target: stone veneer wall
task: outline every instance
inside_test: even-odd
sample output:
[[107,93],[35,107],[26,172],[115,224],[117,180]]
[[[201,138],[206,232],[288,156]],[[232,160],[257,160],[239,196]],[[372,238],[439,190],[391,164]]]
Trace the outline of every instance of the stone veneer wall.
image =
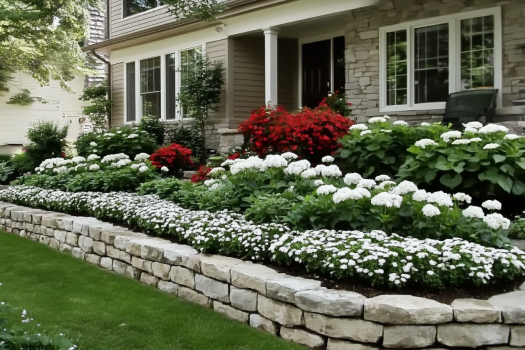
[[[101,10],[95,9],[90,9],[89,36],[84,45],[91,45],[106,40],[106,21],[105,8]],[[90,86],[98,84],[106,80],[107,72],[107,65],[95,57],[90,53],[88,53],[89,57],[93,60],[93,67],[98,73],[97,75],[86,77],[85,84],[86,86]],[[109,60],[109,55],[102,55],[107,59]],[[103,5],[105,6],[105,1]]]
[[148,236],[87,217],[75,217],[64,214],[33,209],[0,202],[0,229],[37,241],[87,262],[140,281],[151,286],[212,309],[240,322],[249,323],[252,327],[313,348],[332,350],[371,350],[379,347],[400,348],[450,347],[504,349],[525,349],[525,289],[493,297],[489,301],[466,299],[454,301],[450,306],[432,300],[403,295],[385,295],[367,299],[358,293],[320,288],[320,281],[299,278],[281,274],[265,266],[227,257],[202,255],[191,247]]
[[[353,115],[370,117],[380,115],[379,104],[379,28],[406,22],[463,12],[501,6],[502,10],[503,45],[502,61],[503,75],[503,107],[512,107],[512,100],[518,99],[518,90],[524,88],[525,78],[525,0],[384,0],[375,6],[356,9],[348,14],[346,22],[346,55],[347,77],[346,89],[349,102],[353,102]],[[442,117],[444,110],[389,112],[390,117],[398,116],[407,121],[438,120]]]

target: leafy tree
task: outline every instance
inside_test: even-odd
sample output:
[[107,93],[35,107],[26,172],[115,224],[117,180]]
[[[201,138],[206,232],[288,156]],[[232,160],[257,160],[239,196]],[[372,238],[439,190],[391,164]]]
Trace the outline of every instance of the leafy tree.
[[217,14],[225,10],[226,8],[223,4],[219,4],[218,0],[163,0],[163,3],[170,5],[169,9],[170,13],[178,19],[193,19],[207,21],[214,19]]
[[63,89],[70,91],[67,81],[72,80],[77,72],[87,75],[95,73],[88,66],[85,53],[82,52],[80,44],[88,35],[89,8],[99,8],[99,0],[0,0],[0,90],[6,90],[5,82],[9,79],[10,72],[18,70],[29,74],[43,85],[47,85],[51,79],[58,81]]
[[107,126],[107,119],[112,107],[112,101],[107,98],[109,88],[107,82],[98,85],[87,87],[83,90],[83,94],[79,98],[79,100],[92,102],[90,105],[82,107],[83,111],[83,114],[88,116],[94,124],[95,129],[99,131],[106,130]]

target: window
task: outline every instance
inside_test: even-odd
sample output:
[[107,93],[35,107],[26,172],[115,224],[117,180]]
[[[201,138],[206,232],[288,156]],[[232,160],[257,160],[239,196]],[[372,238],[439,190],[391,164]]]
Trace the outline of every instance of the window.
[[161,6],[162,6],[162,2],[159,0],[123,0],[123,11],[124,9],[123,16],[124,18],[130,16]]
[[172,120],[176,119],[176,81],[175,83],[176,75],[176,71],[175,54],[167,54],[166,57],[166,95],[165,99],[166,103],[166,120]]
[[153,116],[161,118],[161,61],[160,57],[155,57],[140,61],[140,100],[142,112],[142,116]]
[[443,109],[449,93],[475,88],[501,88],[501,16],[500,7],[413,22],[380,29],[380,42],[381,54],[380,71],[381,81],[380,106],[382,111],[410,109]]
[[135,85],[135,62],[131,62],[126,64],[126,122],[132,122],[136,120],[136,103],[135,94],[136,90]]
[[[200,46],[195,48],[189,49],[181,51],[181,61],[180,65],[181,77],[180,88],[182,92],[187,85],[188,83],[188,78],[194,71],[194,67],[196,59],[200,54],[201,56],[202,50]],[[181,114],[183,118],[188,117],[188,112],[186,106],[181,106]]]

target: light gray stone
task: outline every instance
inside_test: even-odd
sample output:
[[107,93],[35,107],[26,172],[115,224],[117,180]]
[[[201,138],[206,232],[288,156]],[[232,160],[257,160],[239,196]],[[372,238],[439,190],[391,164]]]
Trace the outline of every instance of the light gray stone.
[[277,278],[267,281],[267,296],[273,299],[291,303],[295,303],[295,294],[302,291],[319,289],[321,286],[321,281],[306,279],[298,277],[285,276],[281,276]]
[[78,246],[78,235],[74,233],[70,232],[67,232],[66,237],[66,243],[74,247],[77,246]]
[[132,239],[132,237],[126,236],[116,236],[113,244],[115,247],[116,248],[121,250],[126,251],[126,246],[128,242]]
[[300,329],[287,328],[283,326],[280,331],[280,336],[285,340],[294,342],[308,347],[309,348],[318,349],[324,347],[324,339],[318,335],[313,334]]
[[207,276],[218,280],[223,281],[230,283],[231,279],[230,274],[231,267],[240,264],[244,264],[243,260],[214,255],[210,256],[201,256],[201,273]]
[[445,345],[453,347],[468,347],[473,348],[488,345],[508,344],[510,328],[508,325],[494,324],[475,325],[473,324],[446,324],[438,326],[437,337],[438,342]]
[[76,247],[72,249],[72,256],[83,261],[85,257],[85,252],[83,252],[80,248]]
[[277,328],[274,323],[270,320],[258,314],[251,314],[250,317],[249,322],[250,326],[257,329],[271,334],[276,335],[277,329]]
[[366,299],[364,303],[364,316],[365,320],[379,322],[385,324],[438,324],[452,321],[453,317],[452,308],[448,305],[443,304],[433,300],[406,295],[382,295],[377,297]]
[[200,274],[195,274],[195,289],[201,292],[205,295],[213,299],[219,300],[226,303],[230,303],[229,294],[229,285],[226,283],[220,282]]
[[243,264],[241,265],[236,265],[231,268],[231,283],[238,288],[243,288],[255,290],[263,295],[267,295],[267,281],[274,279],[280,275],[278,272],[265,266],[258,264]]
[[256,312],[257,310],[257,303],[258,293],[253,291],[243,289],[239,289],[233,286],[230,286],[230,302],[235,308],[247,311]]
[[73,247],[65,243],[60,243],[59,250],[63,252],[71,254]]
[[491,304],[485,300],[469,299],[456,299],[450,304],[453,309],[455,322],[490,323],[501,322],[501,311],[497,309]]
[[159,281],[157,288],[168,293],[176,295],[178,294],[178,290],[179,286],[177,284],[170,282],[160,280],[162,281]]
[[521,346],[525,347],[525,326],[517,325],[515,326],[511,326],[510,337],[510,345],[513,346],[518,347],[516,346]]
[[85,261],[91,264],[95,265],[99,265],[101,260],[101,257],[97,255],[93,254],[86,254],[85,259]]
[[93,252],[93,244],[94,242],[92,238],[80,235],[78,242],[79,246],[84,252],[89,253]]
[[67,231],[58,230],[54,230],[54,238],[61,243],[62,243],[66,242]]
[[152,263],[153,262],[149,261],[133,256],[131,262],[132,266],[141,270],[148,272],[149,274],[153,274]]
[[398,326],[385,326],[383,334],[383,346],[387,348],[423,348],[434,344],[436,337],[436,326],[426,326],[404,325],[400,325]]
[[72,216],[70,217],[66,217],[62,218],[60,225],[60,229],[70,232],[74,231],[73,230],[73,221],[78,218]]
[[328,341],[327,346],[327,350],[377,350],[377,348],[372,347],[360,344],[350,342],[331,338],[329,338]]
[[49,245],[50,248],[57,250],[59,249],[60,243],[57,239],[53,238],[50,238]]
[[152,265],[153,275],[163,280],[169,280],[170,278],[170,272],[171,266],[166,264],[155,262],[153,262]]
[[323,289],[299,292],[295,294],[295,304],[300,308],[306,311],[334,316],[362,316],[364,301],[366,298],[362,295],[354,292]]
[[103,257],[105,258],[101,258],[100,262],[100,266],[105,269],[111,270],[112,268],[112,264],[113,260],[111,258]]
[[163,246],[170,244],[170,241],[154,240],[149,240],[141,243],[141,257],[152,261],[163,262],[164,260],[164,253]]
[[179,286],[179,288],[178,297],[203,306],[207,307],[211,307],[211,299],[206,296],[195,291],[189,288],[181,286]]
[[282,302],[278,301],[259,295],[258,300],[258,305],[257,309],[259,314],[271,320],[279,323],[286,326],[297,326],[304,325],[303,311],[298,308]]
[[195,273],[192,271],[188,269],[178,266],[173,266],[170,271],[170,280],[178,284],[186,286],[192,289],[196,288],[195,287]]
[[129,266],[129,265],[121,261],[117,260],[113,260],[113,271],[114,271],[119,274],[124,275],[125,275],[127,266]]
[[173,244],[168,244],[164,249],[164,259],[165,263],[172,265],[183,265],[187,261],[190,256],[199,254],[197,250],[189,246],[185,245]]
[[39,242],[46,245],[49,245],[50,239],[50,237],[43,235],[41,235],[39,239]]
[[140,280],[140,277],[142,272],[141,270],[130,265],[127,265],[125,273],[125,277],[126,276],[130,278]]
[[504,323],[525,324],[525,291],[516,291],[507,293],[491,297],[488,301],[493,305],[502,311],[502,315]]
[[525,291],[525,282],[518,288],[521,290]]
[[367,343],[377,343],[383,334],[383,326],[375,323],[358,319],[340,318],[336,318],[315,313],[305,312],[304,317],[307,328],[317,333],[336,338],[347,339]]
[[130,254],[129,254],[124,251],[117,249],[114,247],[110,245],[106,245],[106,252],[107,256],[113,258],[113,259],[117,259],[127,263],[131,263],[131,258]]
[[105,256],[106,254],[106,244],[102,242],[98,241],[93,241],[93,249],[94,253],[101,256]]
[[215,311],[225,315],[230,318],[243,323],[247,323],[249,318],[249,313],[238,310],[228,305],[224,304],[219,301],[213,301],[213,308]]
[[143,272],[140,277],[140,281],[150,286],[157,287],[159,280],[158,278],[151,275],[147,273]]
[[189,255],[187,259],[182,265],[187,268],[195,272],[200,273],[201,273],[201,269],[200,265],[202,256],[200,255]]

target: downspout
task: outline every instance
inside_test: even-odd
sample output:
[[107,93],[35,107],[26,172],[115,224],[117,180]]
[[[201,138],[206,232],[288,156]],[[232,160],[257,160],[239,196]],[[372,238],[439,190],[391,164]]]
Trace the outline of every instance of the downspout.
[[[108,97],[107,95],[108,100],[111,100],[112,91],[111,78],[111,66],[110,62],[103,57],[96,53],[95,49],[92,49],[91,52],[94,56],[107,65],[107,77],[108,93]],[[112,119],[112,112],[111,108],[108,114],[108,128],[111,129]]]

